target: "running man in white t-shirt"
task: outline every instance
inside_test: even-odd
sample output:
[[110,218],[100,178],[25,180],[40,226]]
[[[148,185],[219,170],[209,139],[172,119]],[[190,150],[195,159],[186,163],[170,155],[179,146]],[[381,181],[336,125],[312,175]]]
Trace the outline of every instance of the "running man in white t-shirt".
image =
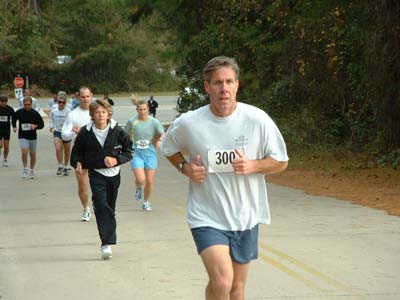
[[[92,101],[93,95],[89,88],[85,87],[81,87],[79,91],[79,95],[80,106],[75,109],[69,113],[63,125],[61,135],[63,140],[70,140],[74,139],[79,132],[80,128],[88,124],[91,120],[89,113],[89,106]],[[89,202],[89,197],[88,193],[89,187],[88,171],[86,169],[81,172],[75,172],[75,174],[78,186],[78,194],[83,208],[82,221],[89,221],[91,216],[91,212]]]
[[37,100],[37,99],[32,96],[32,91],[29,89],[25,89],[24,91],[24,95],[18,99],[18,109],[24,108],[24,97],[30,97],[32,100],[32,108],[36,110],[36,111],[40,113],[41,109],[39,104]]
[[250,261],[258,257],[258,224],[270,222],[265,175],[283,171],[287,166],[288,158],[284,141],[276,125],[265,112],[253,106],[237,102],[236,97],[239,85],[239,67],[234,59],[226,57],[216,57],[209,61],[203,71],[205,89],[209,96],[210,104],[182,115],[173,122],[161,143],[161,151],[178,170],[191,180],[187,202],[187,221],[191,230],[197,249],[209,276],[209,280],[206,290],[206,299],[244,299],[244,292]]

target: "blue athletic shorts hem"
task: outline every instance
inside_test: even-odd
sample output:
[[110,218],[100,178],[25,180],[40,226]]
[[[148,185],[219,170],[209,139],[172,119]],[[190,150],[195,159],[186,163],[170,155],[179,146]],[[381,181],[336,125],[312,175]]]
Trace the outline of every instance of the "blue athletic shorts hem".
[[156,170],[158,166],[158,160],[157,155],[158,154],[147,151],[148,152],[143,153],[139,150],[135,150],[135,152],[131,161],[131,168],[132,170],[137,169],[143,169]]
[[242,264],[246,264],[253,260],[258,258],[258,225],[257,225],[251,229],[242,231],[227,231],[221,230],[211,227],[202,227],[192,228],[191,230],[194,241],[196,245],[198,254],[201,254],[202,251],[211,246],[218,245],[225,245],[229,247],[231,257],[233,261]]

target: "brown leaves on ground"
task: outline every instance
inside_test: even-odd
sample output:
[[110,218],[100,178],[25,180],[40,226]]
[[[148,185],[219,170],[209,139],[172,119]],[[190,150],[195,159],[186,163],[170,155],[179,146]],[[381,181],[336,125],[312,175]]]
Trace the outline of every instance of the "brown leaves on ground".
[[328,172],[311,170],[289,169],[282,173],[267,176],[269,181],[281,185],[295,188],[303,190],[308,194],[334,197],[339,199],[352,201],[354,203],[381,210],[383,210],[392,215],[400,216],[400,171],[391,169],[370,169],[339,172]]

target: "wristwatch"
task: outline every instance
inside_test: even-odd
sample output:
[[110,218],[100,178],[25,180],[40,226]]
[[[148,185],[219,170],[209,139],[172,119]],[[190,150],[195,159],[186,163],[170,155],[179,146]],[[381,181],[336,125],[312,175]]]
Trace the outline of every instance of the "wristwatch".
[[181,173],[183,173],[183,168],[185,163],[187,163],[187,162],[183,160],[184,161],[180,161],[178,164],[178,171]]

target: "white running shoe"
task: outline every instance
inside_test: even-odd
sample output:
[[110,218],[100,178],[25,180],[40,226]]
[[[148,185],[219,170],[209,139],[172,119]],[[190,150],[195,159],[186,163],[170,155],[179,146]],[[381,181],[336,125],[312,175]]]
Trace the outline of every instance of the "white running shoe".
[[100,251],[101,249],[101,257],[103,260],[107,260],[111,258],[112,256],[112,249],[110,245],[102,245]]
[[26,169],[24,168],[21,173],[21,177],[23,178],[27,178],[28,176],[28,169]]
[[59,166],[56,173],[57,175],[61,175],[63,171],[63,167],[61,166]]
[[142,209],[146,211],[151,211],[152,209],[150,202],[146,201],[145,201],[142,206]]
[[65,176],[69,176],[69,170],[66,168],[64,168],[63,171],[63,175]]
[[3,165],[4,167],[8,167],[8,164],[7,159],[4,159],[3,161]]
[[33,171],[32,168],[29,172],[29,177],[30,179],[34,179],[35,177],[34,169]]
[[82,221],[84,222],[88,222],[90,220],[91,216],[91,212],[90,210],[86,210],[86,208],[83,212],[82,217]]
[[135,194],[135,199],[138,201],[142,201],[143,199],[143,189],[141,188],[137,188]]

